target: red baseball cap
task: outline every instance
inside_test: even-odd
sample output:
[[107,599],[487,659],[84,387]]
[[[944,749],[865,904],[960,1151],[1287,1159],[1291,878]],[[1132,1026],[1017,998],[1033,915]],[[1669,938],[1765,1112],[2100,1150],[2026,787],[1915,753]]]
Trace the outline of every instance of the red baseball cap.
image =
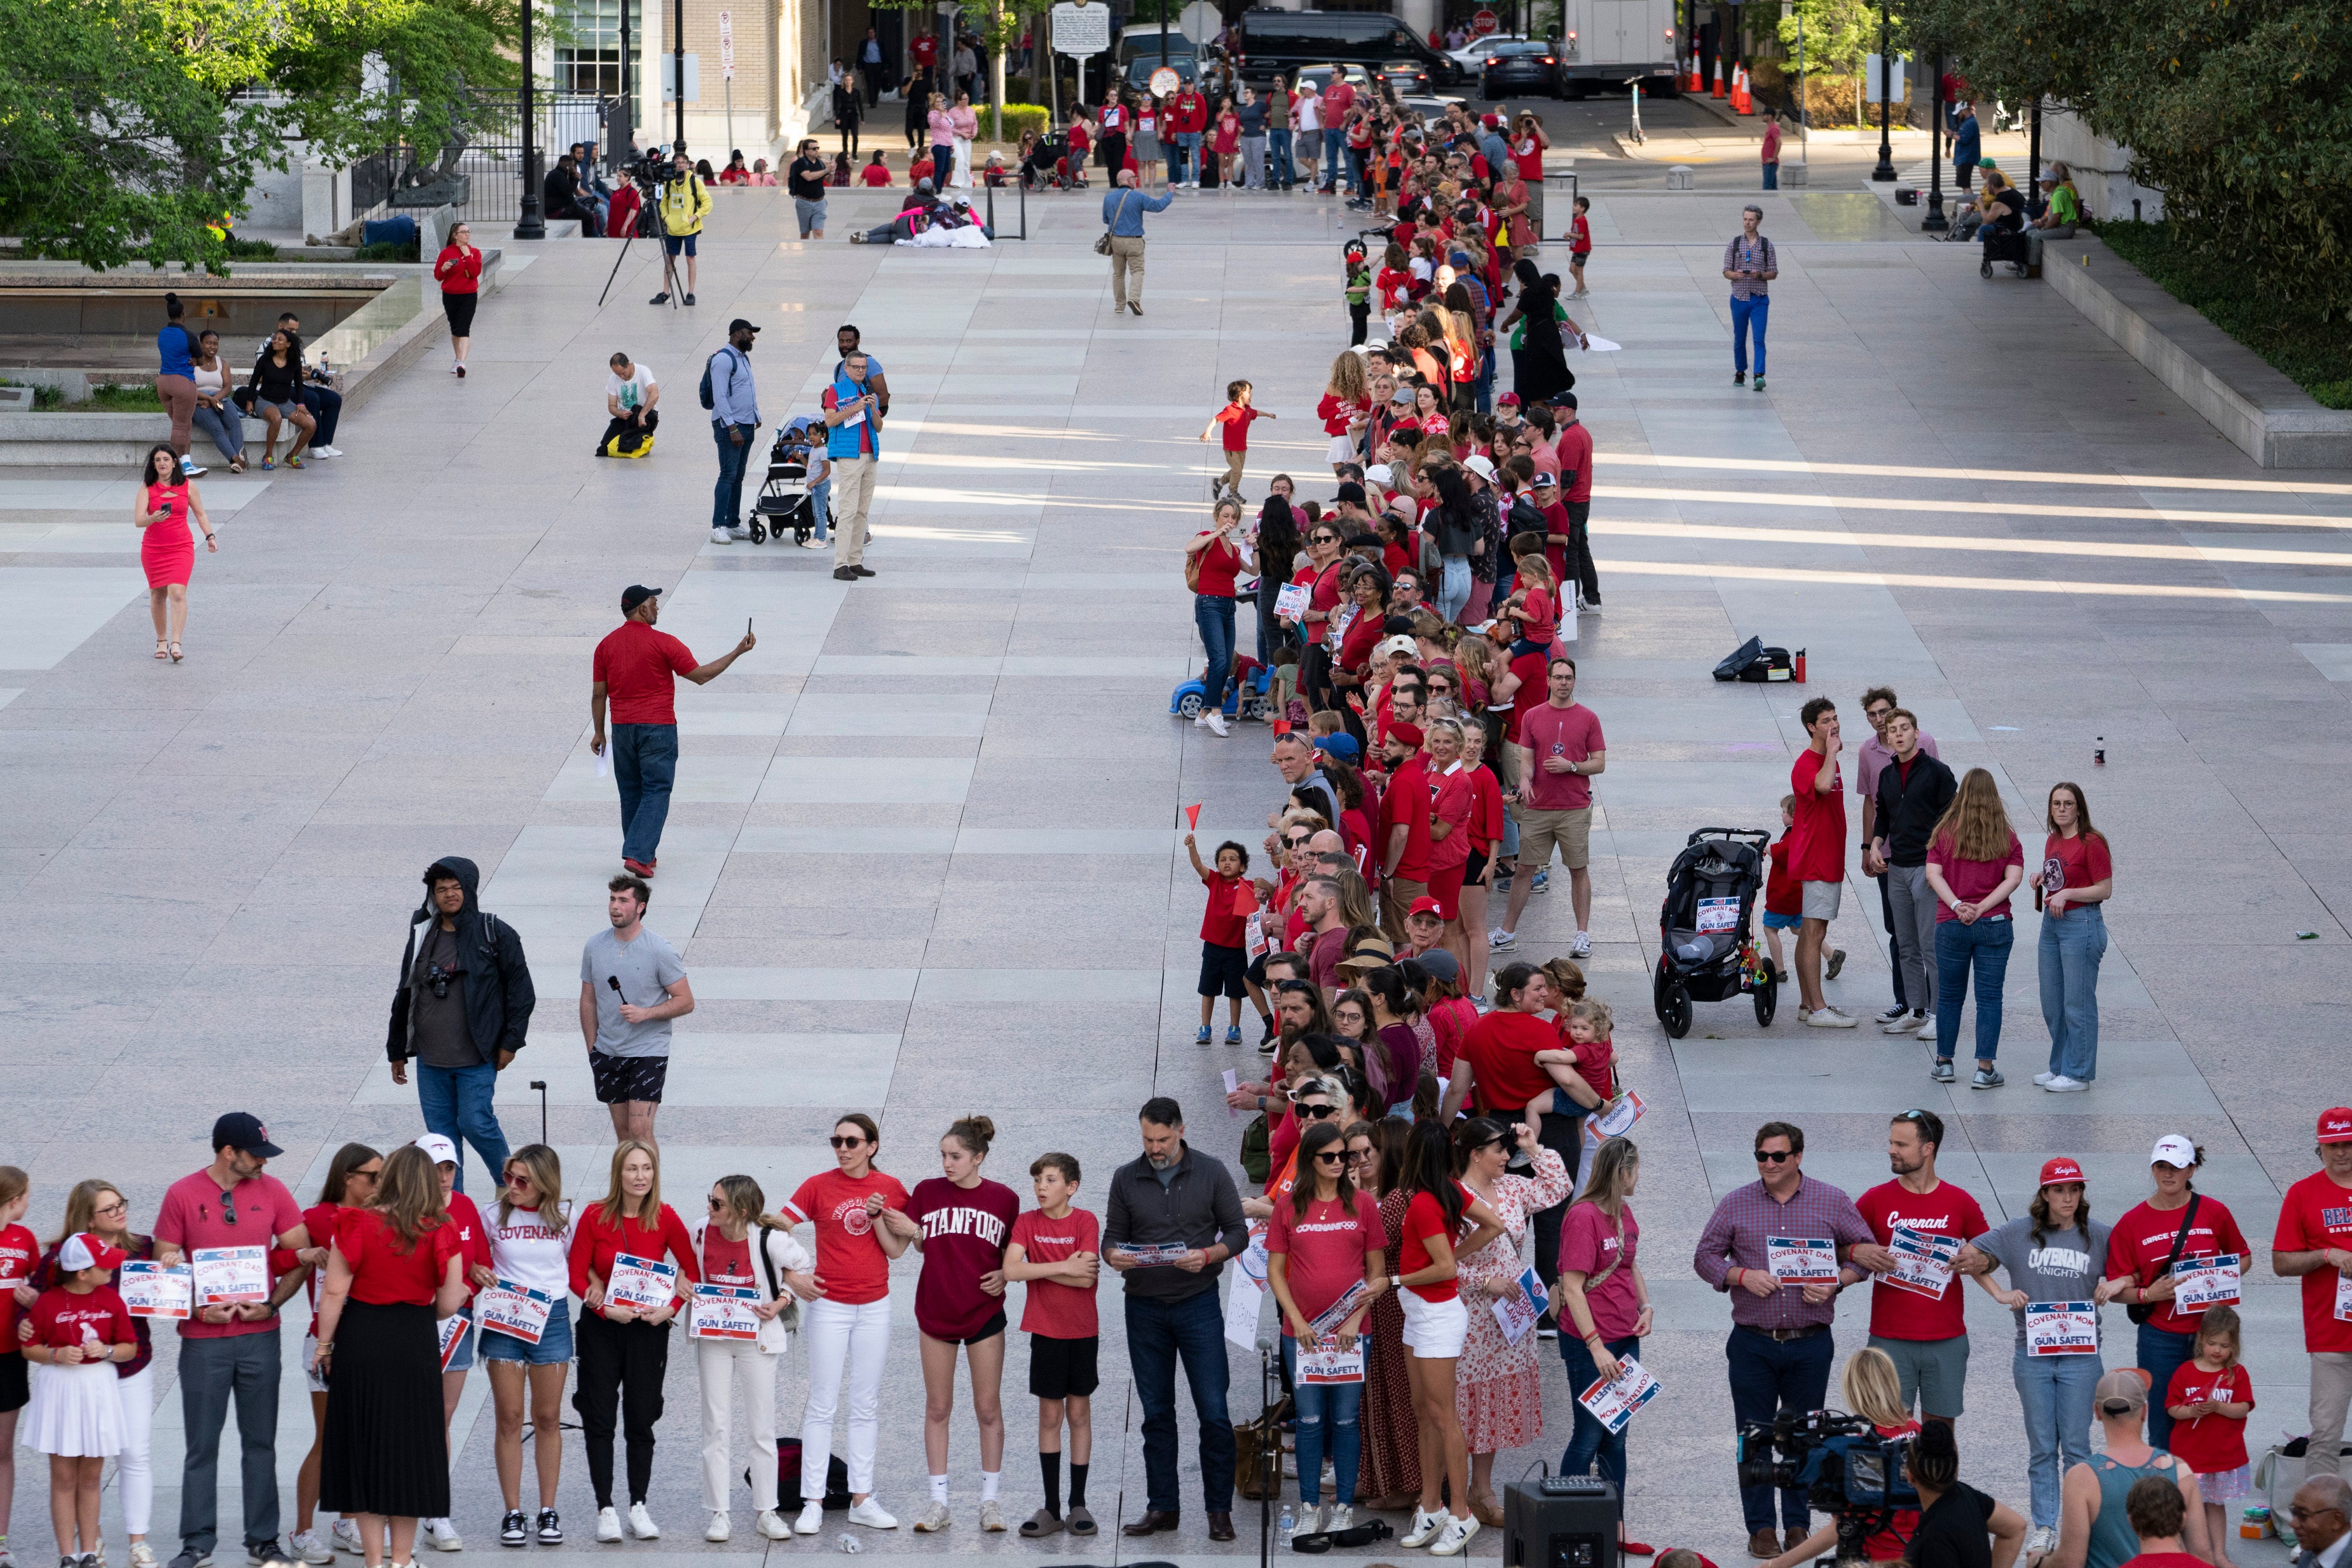
[[1430,896],[1423,896],[1414,901],[1407,912],[1408,916],[1425,915],[1436,915],[1443,919],[1443,909],[1439,900]]
[[2352,1142],[2352,1108],[2336,1107],[2322,1113],[2317,1121],[2317,1141],[2321,1144]]
[[[2041,1170],[2039,1185],[2042,1186],[2070,1183],[2082,1184],[2086,1180],[2078,1163],[2068,1157],[2061,1156],[2047,1160]],[[2348,1127],[2352,1127],[2352,1113],[2347,1113]],[[2352,1131],[2347,1131],[2347,1137],[2352,1137]]]

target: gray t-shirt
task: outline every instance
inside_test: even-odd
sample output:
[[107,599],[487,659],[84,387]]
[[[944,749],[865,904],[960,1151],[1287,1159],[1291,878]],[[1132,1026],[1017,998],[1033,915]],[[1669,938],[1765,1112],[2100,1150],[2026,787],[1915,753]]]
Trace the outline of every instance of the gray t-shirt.
[[[668,989],[687,973],[676,950],[650,928],[641,926],[636,939],[624,944],[610,928],[598,932],[584,946],[581,978],[593,988],[598,1012],[596,1051],[610,1056],[628,1058],[665,1057],[670,1052],[671,1019],[629,1024],[621,1018],[621,1004],[653,1008],[667,999]],[[617,977],[617,992],[610,982]]]
[[[444,1070],[463,1070],[483,1065],[484,1058],[472,1040],[467,1009],[467,974],[458,955],[456,934],[443,930],[438,919],[427,922],[419,947],[411,996],[415,1054],[426,1065]],[[436,997],[432,977],[437,968],[444,977],[441,996]]]
[[[2023,1290],[2031,1301],[2087,1301],[2104,1275],[2111,1227],[2095,1221],[2089,1222],[2087,1248],[2082,1228],[2045,1234],[2038,1247],[2032,1238],[2033,1220],[2029,1214],[2010,1220],[1986,1236],[1974,1239],[1979,1249],[1996,1260],[2005,1270],[2011,1288]],[[2017,1343],[2023,1344],[2025,1337],[2023,1309],[2014,1309]]]

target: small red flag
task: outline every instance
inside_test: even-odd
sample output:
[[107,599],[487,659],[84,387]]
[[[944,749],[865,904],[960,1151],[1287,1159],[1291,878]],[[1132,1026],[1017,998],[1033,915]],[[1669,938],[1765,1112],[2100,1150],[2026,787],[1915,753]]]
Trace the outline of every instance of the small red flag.
[[1199,815],[1202,808],[1202,804],[1192,804],[1184,806],[1183,810],[1187,819],[1189,830],[1197,831]]

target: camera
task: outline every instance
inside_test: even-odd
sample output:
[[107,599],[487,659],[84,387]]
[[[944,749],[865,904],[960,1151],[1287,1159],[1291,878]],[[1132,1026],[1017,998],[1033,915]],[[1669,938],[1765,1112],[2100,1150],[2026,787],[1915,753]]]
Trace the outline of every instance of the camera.
[[457,976],[457,970],[434,962],[428,966],[425,978],[436,999],[446,999],[450,984]]
[[1738,1436],[1738,1479],[1741,1487],[1803,1488],[1809,1508],[1832,1514],[1837,1520],[1837,1558],[1841,1563],[1865,1561],[1864,1543],[1869,1535],[1888,1528],[1895,1511],[1918,1508],[1920,1500],[1906,1469],[1911,1439],[1881,1437],[1869,1421],[1840,1411],[1822,1409],[1807,1412],[1783,1411],[1771,1423],[1742,1423]]

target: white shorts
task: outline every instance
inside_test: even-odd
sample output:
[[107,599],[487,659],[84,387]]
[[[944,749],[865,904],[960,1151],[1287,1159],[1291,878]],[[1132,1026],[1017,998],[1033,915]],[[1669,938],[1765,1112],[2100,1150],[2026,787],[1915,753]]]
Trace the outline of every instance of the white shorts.
[[1806,882],[1801,884],[1802,892],[1802,918],[1809,920],[1830,921],[1835,919],[1840,912],[1843,883],[1840,882]]
[[1469,1322],[1467,1308],[1459,1297],[1439,1301],[1428,1301],[1411,1287],[1402,1288],[1398,1296],[1404,1318],[1403,1343],[1414,1355],[1423,1359],[1456,1359],[1463,1352]]
[[1354,437],[1350,434],[1343,434],[1330,438],[1326,460],[1333,465],[1360,462],[1361,455]]

